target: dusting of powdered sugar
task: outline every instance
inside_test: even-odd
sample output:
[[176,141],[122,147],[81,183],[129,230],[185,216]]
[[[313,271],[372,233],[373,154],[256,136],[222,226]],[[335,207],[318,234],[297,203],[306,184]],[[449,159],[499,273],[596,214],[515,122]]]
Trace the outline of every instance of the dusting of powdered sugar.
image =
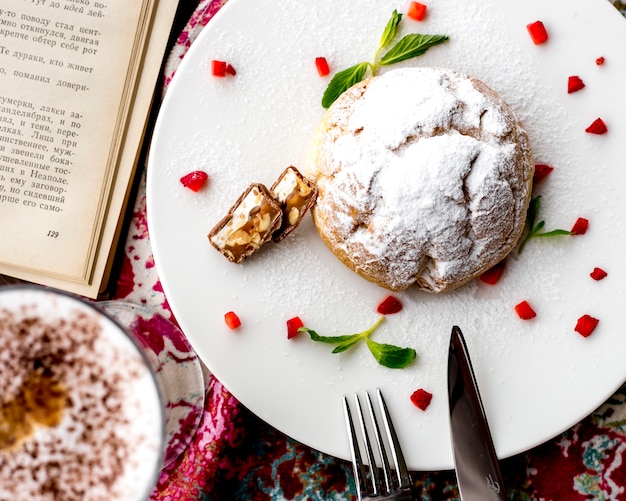
[[[621,230],[619,224],[608,224],[599,232],[581,239],[541,239],[507,261],[505,280],[491,288],[476,280],[448,293],[432,295],[413,287],[398,295],[405,307],[400,315],[389,316],[372,339],[417,349],[418,361],[412,368],[400,371],[379,368],[364,345],[335,356],[327,346],[299,338],[285,342],[284,321],[295,315],[322,334],[341,335],[368,327],[374,319],[370,308],[386,293],[340,264],[323,244],[308,216],[289,238],[232,267],[210,246],[205,234],[218,221],[250,182],[272,183],[287,164],[304,168],[310,140],[325,111],[319,103],[330,79],[318,77],[313,58],[325,55],[333,74],[372,57],[392,9],[404,12],[406,2],[360,1],[358,9],[338,7],[336,0],[319,0],[313,9],[303,9],[299,2],[228,2],[221,19],[208,24],[179,69],[152,148],[148,198],[150,234],[160,277],[175,314],[207,365],[251,410],[291,436],[338,456],[346,453],[340,412],[299,412],[300,408],[332,410],[342,395],[382,385],[402,435],[414,445],[407,450],[407,461],[419,469],[451,468],[446,398],[435,398],[427,413],[417,416],[407,397],[418,383],[441,397],[445,393],[449,331],[453,323],[463,327],[480,384],[484,382],[487,411],[495,412],[494,436],[505,454],[528,446],[529,433],[536,442],[547,439],[546,428],[527,426],[528,412],[556,400],[528,390],[540,386],[546,364],[572,358],[563,356],[563,319],[580,305],[587,309],[592,298],[574,285],[592,252],[595,236]],[[605,138],[587,137],[583,130],[598,112],[618,109],[589,91],[594,88],[609,96],[610,71],[618,72],[618,64],[596,68],[592,59],[613,47],[603,39],[574,36],[590,27],[583,2],[569,10],[544,8],[536,2],[470,2],[434,0],[425,21],[417,24],[404,16],[397,37],[416,32],[447,35],[450,40],[417,58],[379,69],[381,73],[400,67],[434,66],[451,68],[479,78],[506,100],[526,128],[537,161],[555,166],[555,171],[540,186],[542,215],[548,228],[568,228],[581,211],[593,215],[596,230],[600,218],[620,219],[606,194],[620,188],[607,174],[610,147]],[[211,174],[207,191],[198,194],[182,189],[177,179],[191,169],[202,168]],[[551,39],[546,45],[534,46],[525,25],[544,15],[550,18]],[[540,310],[534,322],[521,322],[512,309],[521,296],[533,298]],[[598,83],[575,95],[565,93],[565,78],[573,70]],[[210,74],[210,60],[226,59],[238,70],[235,79],[215,79]],[[235,308],[244,321],[237,336],[224,335],[223,313]],[[587,176],[603,185],[590,196]]]
[[349,266],[367,278],[391,289],[401,290],[413,284],[427,290],[438,292],[458,287],[497,262],[512,249],[524,225],[533,164],[527,137],[509,107],[482,83],[454,71],[435,68],[406,68],[392,71],[358,85],[343,94],[329,110],[320,128],[308,173],[318,184],[320,192],[313,216],[324,241]]

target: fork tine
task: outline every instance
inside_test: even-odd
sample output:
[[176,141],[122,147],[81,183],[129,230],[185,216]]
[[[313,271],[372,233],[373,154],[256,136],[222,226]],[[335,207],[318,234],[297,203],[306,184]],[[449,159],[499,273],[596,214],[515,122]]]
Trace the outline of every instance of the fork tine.
[[[366,393],[368,408],[376,439],[378,452],[381,459],[383,472],[384,486],[384,492],[388,493],[392,490],[391,469],[387,453],[385,448],[383,436],[375,413],[370,395]],[[376,483],[380,485],[380,479],[377,478]],[[378,477],[378,469],[375,468]],[[374,461],[373,456],[371,461]],[[376,464],[372,462],[371,464]]]
[[[380,477],[377,466],[363,414],[360,402],[358,395],[354,394],[355,402],[365,449],[370,473],[370,479],[371,495],[376,496],[380,494]],[[379,450],[380,450],[379,431],[375,423],[374,423],[376,438]],[[371,416],[375,418],[372,412],[371,402],[368,395],[366,393],[369,405],[369,409]]]
[[391,448],[392,456],[394,460],[398,482],[401,489],[405,489],[411,487],[411,479],[394,426],[391,420],[387,406],[382,394],[381,390],[377,387],[377,394],[380,407],[382,411],[383,420]]
[[[387,406],[381,391],[377,389],[379,409],[375,411],[369,393],[365,393],[366,397],[370,424],[366,425],[364,416],[358,394],[354,394],[358,423],[361,429],[361,437],[358,436],[347,397],[343,397],[344,414],[347,426],[356,488],[359,501],[381,499],[399,499],[412,500],[411,487],[411,480]],[[383,478],[381,477],[369,436],[368,429],[374,432],[378,454],[382,464]],[[382,416],[385,431],[384,436],[377,415]],[[391,452],[394,468],[390,466],[388,452]],[[364,462],[360,443],[363,447],[367,458]],[[396,480],[392,478],[392,470],[395,470]]]
[[367,494],[366,486],[367,478],[358,443],[358,440],[347,397],[343,396],[344,414],[348,431],[349,444],[350,448],[355,482],[358,499],[360,501],[362,500],[362,493]]

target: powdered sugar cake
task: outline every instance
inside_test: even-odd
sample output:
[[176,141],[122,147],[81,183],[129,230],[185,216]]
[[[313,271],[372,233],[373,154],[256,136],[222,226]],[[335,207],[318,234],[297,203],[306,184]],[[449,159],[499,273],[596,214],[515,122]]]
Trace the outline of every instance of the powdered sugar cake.
[[38,288],[6,287],[0,293],[0,386],[3,390],[0,396],[0,501],[30,500],[97,501],[121,500],[136,501],[146,499],[155,483],[162,453],[163,431],[162,403],[155,382],[145,360],[120,327],[94,308],[70,296],[49,292]]
[[504,258],[514,247],[523,231],[532,185],[534,161],[527,134],[511,109],[498,95],[481,81],[453,70],[429,67],[397,69],[358,83],[339,97],[326,113],[314,139],[306,175],[318,185],[319,195],[312,213],[321,238],[340,260],[359,275],[388,289],[399,291],[413,285],[433,293],[451,290],[469,281]]

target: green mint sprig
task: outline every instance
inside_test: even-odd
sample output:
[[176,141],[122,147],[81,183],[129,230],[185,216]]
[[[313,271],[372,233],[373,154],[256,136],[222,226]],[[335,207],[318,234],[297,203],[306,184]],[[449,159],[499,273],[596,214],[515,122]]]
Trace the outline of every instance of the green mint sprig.
[[550,237],[566,235],[572,235],[571,231],[561,229],[557,229],[549,231],[543,231],[546,222],[542,220],[535,224],[540,205],[541,196],[539,195],[531,199],[527,212],[526,221],[526,233],[520,244],[518,254],[522,251],[527,242],[533,238],[538,237]]
[[336,345],[331,353],[342,353],[364,340],[373,356],[379,364],[389,368],[403,368],[409,365],[416,357],[416,351],[411,348],[404,348],[389,344],[378,343],[370,339],[371,334],[375,331],[382,322],[385,317],[381,316],[372,326],[361,332],[353,334],[336,336],[322,336],[313,330],[306,327],[300,327],[299,332],[307,332],[313,341]]
[[424,54],[429,48],[447,41],[448,37],[444,35],[433,35],[411,34],[405,36],[401,39],[380,58],[380,53],[392,42],[396,34],[398,26],[403,17],[395,9],[383,32],[377,49],[371,62],[362,62],[336,73],[329,83],[322,98],[322,107],[327,108],[345,91],[357,83],[363,80],[368,70],[374,75],[380,66],[386,66],[398,63]]

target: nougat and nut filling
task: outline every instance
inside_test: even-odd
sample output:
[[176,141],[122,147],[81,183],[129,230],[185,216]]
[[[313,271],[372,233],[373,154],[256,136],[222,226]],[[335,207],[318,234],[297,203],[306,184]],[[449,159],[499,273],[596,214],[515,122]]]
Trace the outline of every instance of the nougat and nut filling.
[[310,196],[313,190],[301,180],[297,178],[297,187],[289,194],[284,203],[285,207],[284,211],[288,216],[288,220],[291,225],[296,224],[304,208],[308,205]]
[[279,241],[291,232],[300,222],[304,215],[313,203],[317,195],[317,190],[295,167],[290,166],[283,172],[274,185],[271,190],[272,196],[281,204],[283,212],[283,222],[281,228],[277,231],[273,237],[274,241]]
[[213,230],[209,236],[212,244],[230,260],[237,263],[261,247],[280,224],[282,219],[282,212],[277,203],[272,200],[266,190],[259,185],[251,185],[231,210],[226,218]]
[[208,236],[211,244],[231,262],[239,263],[262,247],[270,239],[276,242],[280,241],[296,228],[317,197],[317,187],[311,183],[294,167],[290,166],[284,170],[270,190],[260,183],[251,184],[238,199],[226,215],[211,231]]
[[261,200],[260,206],[256,207],[249,213],[247,221],[241,226],[233,231],[226,239],[224,246],[224,250],[232,255],[233,259],[237,261],[245,254],[253,249],[256,250],[264,243],[268,236],[273,230],[275,226],[276,215],[280,213],[272,207],[264,200]]

